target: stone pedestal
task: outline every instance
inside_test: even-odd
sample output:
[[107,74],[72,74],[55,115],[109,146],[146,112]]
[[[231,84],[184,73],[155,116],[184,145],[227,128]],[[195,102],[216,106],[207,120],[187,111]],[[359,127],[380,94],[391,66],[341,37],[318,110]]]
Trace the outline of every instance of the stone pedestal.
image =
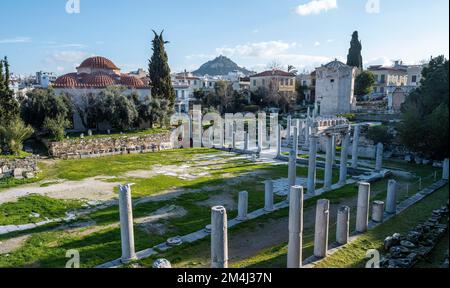
[[216,206],[212,207],[211,222],[211,268],[228,268],[228,248],[227,225],[227,216],[226,209],[222,206]]
[[382,143],[378,143],[376,147],[376,160],[375,171],[379,172],[380,171],[382,170],[382,166],[383,154],[384,147]]
[[318,200],[316,208],[315,234],[314,243],[314,256],[320,258],[325,258],[327,253],[328,247],[328,239],[329,217],[329,200],[323,199]]
[[268,180],[266,181],[265,182],[265,205],[264,210],[269,212],[274,210],[273,190],[273,182],[274,181]]
[[340,168],[339,184],[344,185],[346,182],[348,170],[347,167],[348,155],[348,151],[350,138],[350,134],[346,133],[343,137],[342,147],[341,149]]
[[346,206],[341,206],[338,211],[337,217],[336,238],[336,242],[341,245],[344,245],[348,243],[349,237],[349,229],[350,211],[350,207]]
[[303,187],[299,186],[295,186],[290,189],[289,217],[289,238],[288,247],[287,264],[287,268],[302,268],[302,248],[303,226],[303,199],[304,201]]
[[312,134],[310,138],[309,153],[308,176],[307,187],[308,193],[313,194],[315,193],[316,177],[316,164],[317,144],[317,136],[313,135]]
[[368,227],[369,212],[370,190],[370,183],[362,182],[360,182],[359,185],[357,205],[356,228],[356,232],[362,233],[367,231]]
[[396,214],[397,198],[397,194],[396,190],[397,188],[397,184],[395,180],[389,180],[388,183],[387,191],[386,208],[386,212],[392,214]]
[[449,160],[448,158],[444,160],[443,165],[443,174],[442,179],[445,180],[449,180]]
[[332,135],[325,134],[326,142],[326,159],[325,163],[324,184],[324,189],[329,190],[327,189],[331,189],[332,183],[332,170],[333,166],[332,161],[332,152],[333,140]]
[[128,263],[136,259],[134,239],[133,214],[132,210],[131,187],[130,185],[119,185],[119,208],[120,220],[121,240],[122,254],[121,259],[122,263]]
[[248,208],[248,193],[247,191],[243,191],[239,193],[238,206],[238,215],[237,220],[242,221],[247,220]]
[[358,124],[356,127],[355,125],[354,133],[352,151],[352,168],[356,169],[358,165],[358,148],[360,132],[360,127]]
[[375,222],[379,223],[383,222],[384,218],[385,203],[382,201],[374,201],[372,207],[372,220]]

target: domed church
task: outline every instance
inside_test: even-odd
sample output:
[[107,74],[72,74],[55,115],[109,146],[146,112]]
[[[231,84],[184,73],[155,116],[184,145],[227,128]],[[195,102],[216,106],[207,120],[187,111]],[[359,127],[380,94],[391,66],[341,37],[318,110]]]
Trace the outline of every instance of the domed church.
[[[79,111],[87,108],[89,102],[101,92],[108,87],[113,86],[122,87],[124,95],[128,95],[134,92],[138,94],[141,99],[145,99],[147,96],[151,96],[151,89],[149,78],[145,77],[140,78],[136,76],[127,74],[122,74],[120,69],[110,60],[104,57],[96,56],[85,60],[76,68],[77,72],[66,74],[59,77],[52,85],[57,95],[61,93],[67,94],[78,107],[78,112],[74,114],[73,125],[73,131],[84,131],[88,129],[97,127],[85,127],[84,122],[88,126],[93,126],[92,121],[85,119],[82,121],[81,117],[88,117],[84,115],[80,115]],[[107,125],[103,125],[105,129],[108,129]]]

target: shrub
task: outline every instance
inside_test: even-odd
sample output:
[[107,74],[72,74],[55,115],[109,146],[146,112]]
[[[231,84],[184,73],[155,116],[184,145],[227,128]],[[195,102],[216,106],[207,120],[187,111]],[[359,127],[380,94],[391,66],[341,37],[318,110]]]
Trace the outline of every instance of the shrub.
[[32,135],[34,131],[30,126],[26,126],[22,120],[17,118],[9,123],[7,126],[0,126],[0,145],[1,143],[3,153],[10,154],[19,155],[23,148],[23,141]]

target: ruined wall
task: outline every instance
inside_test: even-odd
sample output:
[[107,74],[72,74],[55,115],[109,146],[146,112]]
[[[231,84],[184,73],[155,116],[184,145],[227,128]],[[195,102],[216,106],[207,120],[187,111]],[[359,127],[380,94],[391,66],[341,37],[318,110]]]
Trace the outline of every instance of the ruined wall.
[[69,159],[78,158],[86,158],[106,156],[125,154],[141,153],[168,149],[172,149],[173,145],[170,138],[170,132],[156,134],[130,137],[125,135],[123,137],[117,138],[112,137],[88,139],[78,139],[66,140],[58,142],[52,142],[46,143],[50,155],[57,158]]
[[31,178],[35,177],[35,173],[38,169],[37,164],[37,159],[39,158],[32,156],[34,157],[28,157],[21,159],[4,159],[0,158],[0,179],[11,177],[14,177],[18,179],[27,178]]

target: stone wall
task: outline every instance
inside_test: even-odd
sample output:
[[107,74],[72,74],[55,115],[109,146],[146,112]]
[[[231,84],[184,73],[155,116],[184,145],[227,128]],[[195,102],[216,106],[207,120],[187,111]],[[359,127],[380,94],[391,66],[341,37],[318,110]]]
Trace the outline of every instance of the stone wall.
[[4,159],[0,158],[0,179],[11,177],[15,177],[17,179],[27,178],[31,178],[35,177],[35,173],[38,169],[37,164],[37,157],[29,157],[21,159]]
[[141,153],[168,149],[172,149],[173,145],[171,141],[170,132],[155,134],[140,136],[125,136],[118,138],[108,137],[104,138],[84,139],[78,139],[66,140],[58,142],[52,142],[46,143],[51,156],[58,158],[68,159],[81,158],[86,158],[106,156],[125,154]]

